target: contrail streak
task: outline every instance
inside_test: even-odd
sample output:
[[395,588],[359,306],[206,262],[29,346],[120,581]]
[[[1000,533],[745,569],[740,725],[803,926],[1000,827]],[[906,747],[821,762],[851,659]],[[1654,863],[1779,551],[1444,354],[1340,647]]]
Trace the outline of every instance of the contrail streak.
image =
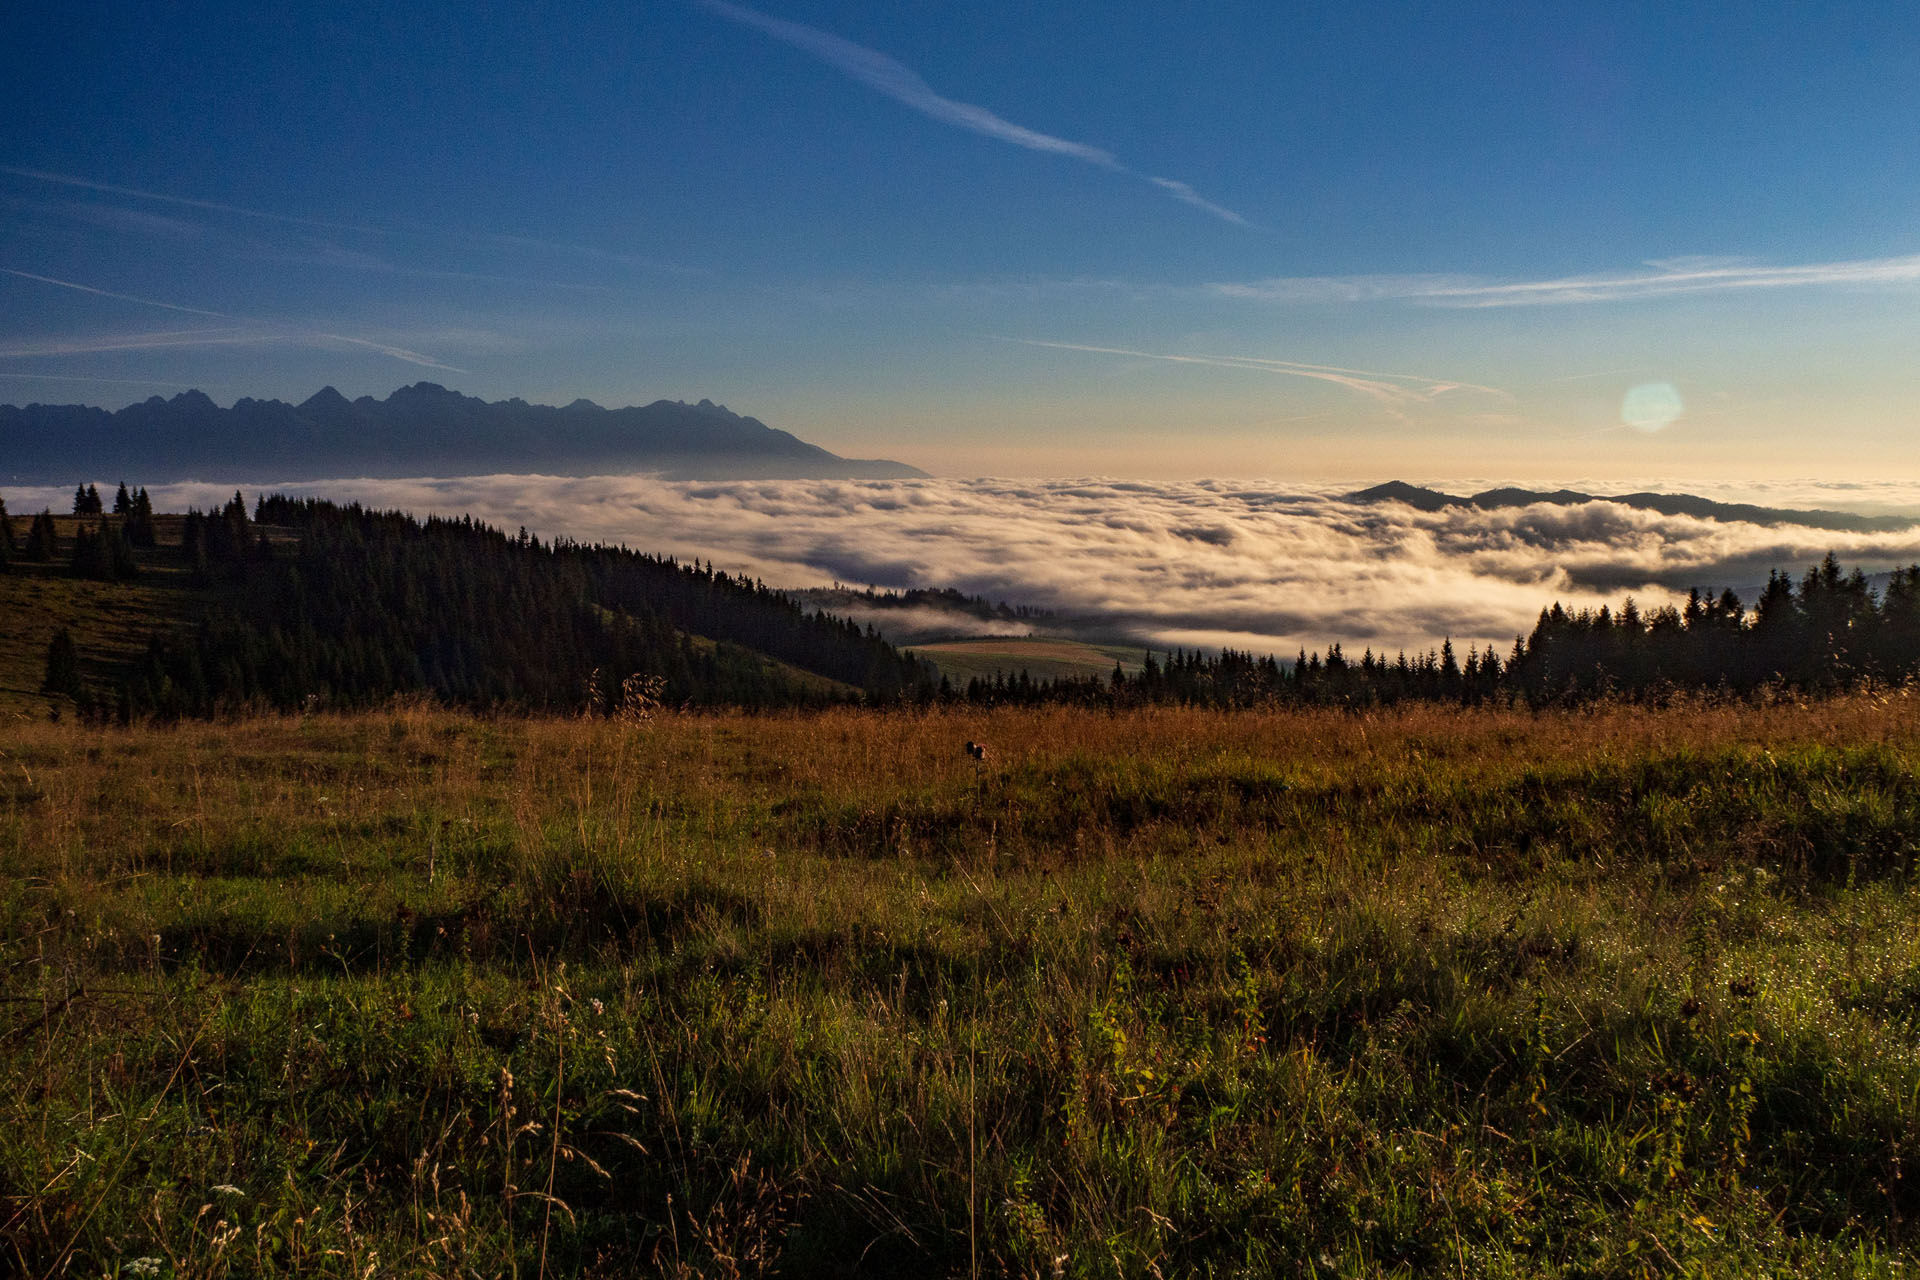
[[1369,396],[1397,408],[1407,404],[1426,402],[1450,391],[1469,390],[1510,398],[1508,393],[1498,388],[1460,381],[1256,357],[1166,354],[1123,348],[997,336],[997,340],[1037,347],[1158,360],[1167,362],[1277,373],[1330,382]]
[[1243,216],[1198,195],[1188,183],[1131,171],[1106,149],[1040,132],[1012,122],[983,107],[945,97],[933,89],[917,72],[883,53],[814,27],[764,14],[726,0],[700,0],[707,9],[735,23],[748,26],[815,57],[861,83],[935,120],[1030,150],[1067,156],[1109,171],[1143,179],[1182,202],[1235,225],[1252,226]]
[[0,266],[0,273],[88,294],[166,310],[267,326],[277,331],[279,335],[363,346],[407,363],[458,373],[470,372],[405,348],[370,340],[320,331],[276,321],[257,321],[214,310],[192,307],[106,290],[88,285]]

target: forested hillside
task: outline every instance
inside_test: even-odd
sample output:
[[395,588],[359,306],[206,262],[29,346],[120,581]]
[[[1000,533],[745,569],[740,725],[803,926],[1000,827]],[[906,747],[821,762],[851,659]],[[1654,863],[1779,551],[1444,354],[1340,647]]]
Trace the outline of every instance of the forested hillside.
[[[81,654],[63,629],[47,647],[46,691],[71,697],[85,712],[199,716],[234,709],[367,705],[410,692],[474,708],[617,711],[623,704],[787,706],[858,700],[881,704],[933,690],[927,668],[854,623],[808,611],[764,585],[701,566],[612,547],[514,537],[469,519],[419,519],[319,501],[264,497],[250,514],[238,493],[220,512],[189,512],[178,524],[177,544],[147,554],[200,589],[198,618],[152,634],[145,652],[113,683],[85,680]],[[140,575],[138,516],[97,514],[83,491],[66,545],[48,531],[30,549],[38,560],[67,562],[68,576],[115,580]]]

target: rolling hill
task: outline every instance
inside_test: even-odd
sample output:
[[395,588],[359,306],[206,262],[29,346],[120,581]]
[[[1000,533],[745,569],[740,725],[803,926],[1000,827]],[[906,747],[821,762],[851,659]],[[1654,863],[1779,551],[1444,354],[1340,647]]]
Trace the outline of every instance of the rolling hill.
[[1471,507],[1489,510],[1546,504],[1568,506],[1594,502],[1608,502],[1667,515],[1771,525],[1791,525],[1828,530],[1862,532],[1896,531],[1913,527],[1917,521],[1902,516],[1871,516],[1830,510],[1773,508],[1741,503],[1724,503],[1694,495],[1639,492],[1616,495],[1597,495],[1573,490],[1537,491],[1513,487],[1495,488],[1465,498],[1400,481],[1392,481],[1345,495],[1348,500],[1363,503],[1400,502],[1421,511],[1436,512],[1451,507]]

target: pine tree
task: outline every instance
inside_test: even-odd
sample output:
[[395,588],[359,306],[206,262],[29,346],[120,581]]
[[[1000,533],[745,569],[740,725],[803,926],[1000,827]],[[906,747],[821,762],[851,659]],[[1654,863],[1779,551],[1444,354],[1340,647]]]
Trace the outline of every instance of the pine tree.
[[242,494],[237,489],[234,496],[222,509],[220,524],[223,531],[223,545],[209,548],[210,552],[218,552],[211,557],[217,560],[242,561],[252,548],[251,525]]
[[86,486],[82,484],[76,487],[72,510],[72,514],[76,516],[83,516],[88,514],[88,503]]
[[35,516],[31,524],[24,551],[24,559],[45,563],[52,560],[57,546],[57,534],[50,510],[43,510],[39,515]]
[[107,555],[107,576],[118,581],[130,580],[138,576],[139,570],[134,558],[132,545],[126,527],[122,525],[109,530],[101,531]]
[[76,531],[70,563],[70,571],[74,577],[90,579],[111,579],[112,566],[104,532],[89,526],[83,526]]
[[62,627],[53,637],[48,646],[42,692],[78,698],[82,692],[76,647],[68,630]]
[[128,537],[133,546],[150,549],[156,546],[157,541],[152,504],[146,488],[142,487],[133,495],[131,510],[127,523]]
[[189,508],[181,524],[180,555],[187,565],[196,585],[203,585],[210,581],[211,571],[211,562],[207,546],[208,520],[197,508]]
[[130,514],[132,510],[132,498],[123,479],[119,485],[113,504],[113,515],[124,517]]

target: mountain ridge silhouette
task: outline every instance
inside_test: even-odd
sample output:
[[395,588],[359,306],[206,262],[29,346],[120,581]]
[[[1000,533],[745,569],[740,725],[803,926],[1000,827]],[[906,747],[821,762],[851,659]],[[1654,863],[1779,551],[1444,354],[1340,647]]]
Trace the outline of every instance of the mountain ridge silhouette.
[[425,381],[398,388],[383,400],[367,395],[350,400],[329,384],[299,403],[242,397],[225,410],[197,388],[112,410],[84,405],[0,405],[0,464],[11,482],[50,483],[124,476],[149,484],[189,479],[257,481],[349,475],[374,477],[525,472],[580,474],[635,470],[661,471],[678,478],[919,478],[927,473],[895,460],[846,458],[705,398],[694,404],[669,400],[611,409],[580,398],[563,407],[536,405],[519,398],[490,402]]

